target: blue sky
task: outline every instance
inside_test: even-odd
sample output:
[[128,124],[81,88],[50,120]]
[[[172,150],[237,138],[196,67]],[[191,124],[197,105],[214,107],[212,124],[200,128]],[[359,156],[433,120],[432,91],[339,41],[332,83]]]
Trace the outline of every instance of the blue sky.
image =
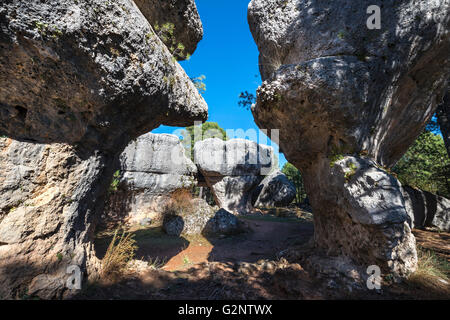
[[[238,106],[238,96],[243,91],[255,92],[257,88],[261,83],[258,66],[258,51],[250,32],[247,20],[247,8],[249,1],[245,0],[229,0],[225,1],[209,0],[196,0],[198,10],[203,24],[204,34],[203,40],[199,43],[196,51],[189,60],[180,63],[190,77],[197,77],[205,74],[206,91],[203,95],[209,107],[209,121],[217,122],[223,129],[236,129],[240,128],[244,130],[253,129],[258,130],[250,111]],[[172,133],[178,128],[161,126],[151,132],[155,133]],[[280,153],[280,167],[286,162],[284,156]]]

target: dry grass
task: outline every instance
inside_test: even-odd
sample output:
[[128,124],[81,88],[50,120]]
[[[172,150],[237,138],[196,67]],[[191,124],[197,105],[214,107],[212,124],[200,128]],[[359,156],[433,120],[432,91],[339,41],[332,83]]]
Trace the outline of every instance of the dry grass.
[[136,242],[133,238],[134,235],[130,233],[126,233],[123,231],[119,237],[119,228],[115,232],[112,240],[102,261],[102,278],[109,280],[116,280],[122,276],[126,271],[128,266],[128,262],[133,259],[137,248]]
[[428,292],[432,296],[450,297],[450,266],[448,262],[436,255],[433,251],[419,247],[417,248],[418,258],[418,265],[417,269],[408,279],[407,283],[412,286],[418,289],[423,289]]
[[191,213],[195,209],[192,202],[193,198],[191,192],[186,189],[179,189],[171,193],[170,199],[166,205],[164,212],[164,215],[178,215],[182,216],[185,214]]

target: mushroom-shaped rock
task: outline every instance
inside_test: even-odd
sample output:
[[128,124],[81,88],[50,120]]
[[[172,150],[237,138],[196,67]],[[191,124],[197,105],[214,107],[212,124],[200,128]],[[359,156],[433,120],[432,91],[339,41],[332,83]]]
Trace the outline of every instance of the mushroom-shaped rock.
[[281,171],[277,170],[272,173],[264,178],[261,182],[256,188],[253,194],[254,204],[255,207],[280,207],[289,205],[294,199],[296,195],[296,187]]
[[211,138],[196,142],[194,148],[194,160],[200,172],[205,178],[207,185],[211,190],[218,206],[228,211],[239,214],[243,214],[252,210],[252,194],[254,190],[263,179],[265,175],[270,174],[274,164],[273,151],[272,147],[257,144],[256,142],[242,139],[233,139],[225,141],[217,138]]
[[[381,168],[393,166],[421,131],[436,109],[436,105],[441,99],[450,68],[449,2],[414,1],[383,1],[381,29],[369,29],[366,24],[370,16],[367,11],[372,1],[346,1],[324,0],[303,1],[254,0],[249,4],[248,17],[251,30],[260,52],[260,69],[264,81],[257,93],[257,100],[252,109],[256,124],[263,129],[280,129],[280,147],[288,160],[301,170],[314,212],[315,245],[331,254],[345,254],[361,265],[377,265],[385,272],[391,272],[397,277],[407,276],[416,266],[416,254],[414,238],[406,221],[407,215],[397,183],[389,182],[391,194],[385,201],[395,200],[395,206],[387,203],[376,210],[370,206],[374,203],[382,204],[375,194],[389,195],[381,189],[379,180],[390,181],[389,174]],[[349,168],[337,160],[347,159],[351,155],[353,165]],[[345,172],[347,179],[336,178],[337,172]],[[366,181],[352,180],[356,177],[367,177]],[[379,214],[390,219],[375,219]],[[373,176],[376,165],[381,167]]]
[[[173,125],[190,125],[196,120],[206,120],[208,107],[188,77],[132,0],[96,1],[59,0],[42,2],[37,0],[25,1],[13,0],[0,3],[0,136],[10,137],[2,139],[0,170],[0,230],[9,230],[0,241],[0,297],[7,298],[19,297],[21,288],[27,287],[29,294],[46,298],[65,297],[77,293],[76,288],[88,278],[95,278],[101,266],[95,256],[92,243],[95,225],[102,211],[105,198],[119,155],[130,141],[162,124]],[[66,286],[67,281],[74,273],[83,275],[75,285]]]
[[177,136],[169,134],[155,134],[149,133],[139,137],[128,145],[120,156],[120,170],[117,178],[118,182],[117,190],[112,191],[108,200],[103,221],[110,222],[117,222],[125,220],[131,224],[140,223],[145,220],[158,218],[162,212],[165,204],[170,198],[170,194],[179,189],[190,189],[196,184],[195,177],[197,169],[191,160],[185,156],[184,148]]

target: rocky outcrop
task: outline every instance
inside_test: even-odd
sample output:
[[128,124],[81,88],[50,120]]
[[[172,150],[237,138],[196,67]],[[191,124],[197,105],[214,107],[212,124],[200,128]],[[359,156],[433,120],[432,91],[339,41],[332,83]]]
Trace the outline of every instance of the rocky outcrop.
[[274,164],[273,153],[273,149],[267,146],[259,145],[255,142],[242,139],[233,139],[226,141],[216,138],[212,138],[197,142],[194,147],[194,161],[200,172],[205,178],[207,184],[214,196],[216,203],[219,207],[231,212],[238,214],[243,214],[252,210],[252,195],[253,191],[259,184],[263,180],[264,176],[270,173]]
[[162,124],[183,126],[192,124],[193,120],[206,120],[207,106],[190,80],[155,33],[132,0],[104,1],[96,0],[88,2],[71,0],[61,0],[48,2],[11,0],[0,5],[0,136],[10,137],[1,141],[0,154],[1,199],[0,204],[0,229],[4,231],[0,244],[0,297],[5,298],[19,297],[25,292],[45,298],[63,297],[74,293],[65,284],[70,275],[66,273],[70,265],[80,269],[83,279],[95,277],[98,264],[91,245],[94,228],[103,207],[106,192],[112,179],[114,165],[118,162],[118,156],[130,141]]
[[164,217],[163,228],[167,234],[175,236],[188,235],[202,235],[207,236],[228,235],[240,232],[241,230],[241,225],[238,219],[234,215],[223,209],[218,210],[208,205],[203,199],[194,199],[192,204],[193,206],[191,211],[181,214],[168,215]]
[[[176,47],[180,44],[185,48],[180,52],[175,52],[176,57],[180,60],[185,60],[187,56],[193,53],[203,36],[203,30],[201,21],[194,0],[134,0],[136,4],[155,30],[168,33],[162,40],[169,48]],[[172,26],[167,26],[168,23],[174,26],[172,30]]]
[[408,186],[402,186],[406,207],[406,209],[409,216],[409,220],[411,228],[433,227],[446,232],[450,232],[450,200],[434,194]]
[[404,277],[415,269],[417,260],[414,238],[406,221],[408,216],[398,182],[382,167],[392,167],[419,134],[436,109],[436,101],[440,100],[450,69],[449,2],[412,1],[408,0],[383,2],[381,30],[369,30],[366,26],[367,8],[374,3],[370,1],[304,1],[252,0],[249,6],[248,17],[251,30],[260,52],[260,70],[264,81],[257,93],[257,101],[252,110],[257,126],[266,129],[280,128],[280,147],[288,160],[300,169],[314,213],[316,247],[330,254],[350,256],[358,265],[378,265],[384,272],[391,273],[398,278]]
[[131,224],[142,223],[159,217],[163,211],[164,205],[170,197],[171,193],[179,189],[190,189],[196,184],[195,177],[197,169],[191,160],[185,156],[184,149],[178,137],[170,134],[156,134],[148,133],[131,142],[120,156],[120,176],[117,190],[111,192],[103,221],[121,221],[125,220]]
[[272,173],[264,178],[262,182],[257,186],[253,193],[253,205],[256,207],[281,207],[289,205],[294,199],[296,195],[296,187],[281,171],[277,170]]

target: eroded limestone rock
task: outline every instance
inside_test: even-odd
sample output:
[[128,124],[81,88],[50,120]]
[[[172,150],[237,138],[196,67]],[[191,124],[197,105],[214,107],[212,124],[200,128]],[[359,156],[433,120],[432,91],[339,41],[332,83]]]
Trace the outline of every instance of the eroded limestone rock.
[[421,190],[413,188],[409,186],[402,186],[406,207],[406,209],[409,216],[409,220],[411,228],[434,227],[442,231],[450,232],[450,200],[440,196]]
[[131,142],[120,156],[120,181],[116,191],[111,192],[105,212],[105,220],[125,220],[131,224],[140,223],[144,219],[158,219],[163,211],[165,204],[170,198],[171,193],[179,189],[191,189],[196,183],[195,176],[197,172],[197,168],[189,158],[185,156],[184,149],[178,137],[170,134],[156,134],[148,133]]
[[242,214],[252,210],[252,192],[259,184],[263,180],[265,175],[270,174],[274,165],[273,154],[273,149],[267,146],[259,145],[255,142],[242,139],[233,139],[225,141],[217,138],[210,138],[196,143],[194,147],[194,160],[199,170],[204,177],[208,186],[211,190],[214,196],[217,205],[222,208],[233,213]]
[[98,266],[91,243],[96,222],[103,208],[105,195],[112,178],[114,165],[118,162],[118,156],[130,141],[162,124],[183,126],[192,124],[193,120],[206,120],[207,106],[190,80],[155,33],[132,0],[104,1],[97,0],[91,1],[59,0],[43,2],[37,0],[27,1],[11,0],[0,4],[0,135],[10,137],[1,141],[0,181],[0,228],[3,232],[0,247],[0,297],[15,298],[25,293],[46,298],[62,297],[72,293],[65,284],[70,274],[65,274],[69,265],[77,265],[81,270],[83,279],[95,277]]
[[[180,53],[175,52],[177,58],[183,60],[189,55],[193,53],[203,36],[203,30],[201,21],[194,0],[135,0],[135,3],[156,31],[161,31],[166,23],[173,24],[173,32],[171,37],[168,31],[166,36],[163,40],[168,47],[175,47],[180,44],[185,48]],[[166,30],[170,31],[170,27]]]
[[[384,272],[391,272],[397,277],[404,277],[416,268],[415,242],[408,226],[404,200],[394,178],[381,168],[376,169],[372,159],[382,167],[391,167],[400,158],[421,131],[436,109],[436,102],[440,101],[450,69],[449,3],[445,1],[384,1],[382,11],[382,29],[370,30],[365,26],[369,15],[365,12],[372,1],[308,1],[254,0],[249,5],[248,18],[251,30],[260,52],[260,69],[264,82],[258,90],[256,105],[251,108],[258,127],[266,129],[280,129],[280,147],[288,160],[301,170],[314,214],[317,247],[331,254],[345,254],[361,265],[379,265]],[[351,160],[354,164],[346,172],[340,160]],[[358,171],[353,178],[348,179],[354,169]],[[386,184],[388,192],[381,189]]]
[[189,211],[182,214],[168,215],[164,217],[163,226],[164,229],[167,234],[176,236],[187,235],[202,235],[207,236],[228,235],[242,231],[242,227],[235,215],[222,208],[218,210],[208,205],[207,202],[202,199],[194,199],[192,203],[192,210]]
[[254,207],[280,207],[289,205],[294,199],[296,195],[296,189],[294,185],[281,171],[277,170],[272,173],[264,178],[262,182],[257,186],[253,193],[254,203]]

